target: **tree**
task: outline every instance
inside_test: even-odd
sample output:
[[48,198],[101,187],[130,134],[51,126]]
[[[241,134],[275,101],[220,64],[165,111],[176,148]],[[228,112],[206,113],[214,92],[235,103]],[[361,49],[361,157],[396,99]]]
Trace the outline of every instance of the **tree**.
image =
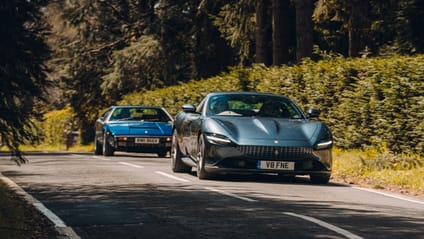
[[49,55],[49,50],[43,38],[47,28],[42,18],[41,8],[43,1],[7,0],[0,3],[0,51],[0,132],[1,143],[8,147],[14,154],[14,158],[18,163],[25,162],[25,159],[19,150],[19,146],[24,143],[33,143],[38,140],[36,127],[33,123],[35,119],[40,119],[42,115],[42,111],[37,107],[38,103],[44,101],[43,93],[50,83],[46,80],[46,75],[47,69],[44,64]]
[[256,4],[256,18],[255,41],[255,50],[256,48],[255,57],[255,63],[262,63],[267,66],[271,65],[272,61],[272,54],[270,44],[272,41],[272,23],[269,11],[270,0],[259,0]]
[[301,59],[305,57],[312,57],[312,50],[314,41],[313,40],[312,14],[313,12],[313,1],[309,0],[298,0],[295,2],[296,12],[296,59],[299,63]]
[[340,40],[346,39],[347,35],[347,56],[354,57],[358,56],[360,50],[364,50],[365,42],[362,37],[366,37],[364,33],[369,24],[368,17],[367,0],[319,0],[315,9],[314,16],[317,23],[330,22],[335,22],[338,29],[335,28],[333,35],[337,32],[341,32],[344,36]]
[[289,25],[288,21],[289,9],[289,4],[290,4],[289,0],[272,0],[272,14],[273,22],[272,26],[273,30],[273,65],[278,66],[283,64],[287,64],[289,60]]
[[228,41],[230,46],[235,49],[238,56],[238,63],[241,65],[249,65],[252,63],[253,55],[253,45],[255,34],[255,21],[254,23],[255,4],[255,0],[235,0],[233,1],[229,1],[221,7],[219,12],[213,16],[214,21],[213,22],[220,32],[222,37]]

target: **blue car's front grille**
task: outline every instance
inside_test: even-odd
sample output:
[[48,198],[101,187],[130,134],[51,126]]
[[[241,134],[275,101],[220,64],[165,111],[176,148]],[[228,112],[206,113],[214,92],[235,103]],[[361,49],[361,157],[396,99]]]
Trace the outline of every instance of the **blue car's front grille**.
[[246,156],[254,158],[267,159],[279,160],[286,159],[295,160],[306,159],[317,158],[313,154],[313,149],[304,147],[286,147],[264,146],[237,146],[237,149]]

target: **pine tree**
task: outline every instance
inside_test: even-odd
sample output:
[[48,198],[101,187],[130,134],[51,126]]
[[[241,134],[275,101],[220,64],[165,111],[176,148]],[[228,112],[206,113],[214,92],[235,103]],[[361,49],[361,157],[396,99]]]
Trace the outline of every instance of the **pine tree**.
[[24,143],[33,144],[37,141],[37,131],[33,121],[41,118],[41,110],[36,108],[37,103],[44,100],[43,93],[49,83],[46,79],[47,68],[43,65],[49,54],[49,50],[43,39],[46,28],[42,19],[42,14],[41,10],[42,2],[38,1],[14,0],[7,0],[0,3],[0,51],[0,133],[1,143],[9,148],[13,153],[14,158],[18,163],[25,162],[25,159],[19,150],[19,146]]

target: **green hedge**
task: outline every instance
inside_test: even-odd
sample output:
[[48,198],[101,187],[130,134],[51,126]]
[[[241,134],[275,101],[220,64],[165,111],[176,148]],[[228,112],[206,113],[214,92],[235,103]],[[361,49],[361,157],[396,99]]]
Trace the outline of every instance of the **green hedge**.
[[76,124],[75,121],[74,114],[73,110],[69,107],[61,110],[50,111],[44,115],[44,121],[39,124],[41,124],[40,128],[44,129],[42,133],[43,139],[43,144],[52,145],[62,145],[66,144],[67,135],[71,133]]
[[398,56],[390,58],[379,58],[351,59],[337,58],[315,62],[307,59],[300,65],[269,68],[259,65],[248,68],[234,68],[228,73],[210,78],[148,92],[125,95],[120,104],[158,105],[165,107],[170,113],[175,115],[180,109],[182,104],[189,103],[197,104],[207,93],[215,91],[255,91],[276,93],[288,96],[297,102],[303,108],[319,108],[322,112],[321,119],[329,125],[333,132],[336,146],[341,148],[386,147],[394,152],[415,153],[423,155],[424,143],[424,54],[412,57],[404,56]]

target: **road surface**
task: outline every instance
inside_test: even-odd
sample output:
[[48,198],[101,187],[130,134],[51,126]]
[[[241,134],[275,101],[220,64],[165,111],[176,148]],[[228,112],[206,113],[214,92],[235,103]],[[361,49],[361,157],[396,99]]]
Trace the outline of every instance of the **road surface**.
[[120,238],[229,238],[233,239],[284,238],[424,238],[424,201],[420,199],[333,183],[326,185],[312,185],[307,178],[298,177],[292,181],[272,175],[251,176],[247,175],[224,175],[211,180],[198,180],[195,173],[188,174],[171,172],[170,158],[159,158],[155,155],[117,153],[112,157],[97,156],[92,154],[45,153],[27,155],[30,163],[19,167],[6,156],[0,156],[0,170],[3,180],[8,180],[27,193],[35,206],[54,222],[57,228],[66,231],[70,238],[97,239]]

